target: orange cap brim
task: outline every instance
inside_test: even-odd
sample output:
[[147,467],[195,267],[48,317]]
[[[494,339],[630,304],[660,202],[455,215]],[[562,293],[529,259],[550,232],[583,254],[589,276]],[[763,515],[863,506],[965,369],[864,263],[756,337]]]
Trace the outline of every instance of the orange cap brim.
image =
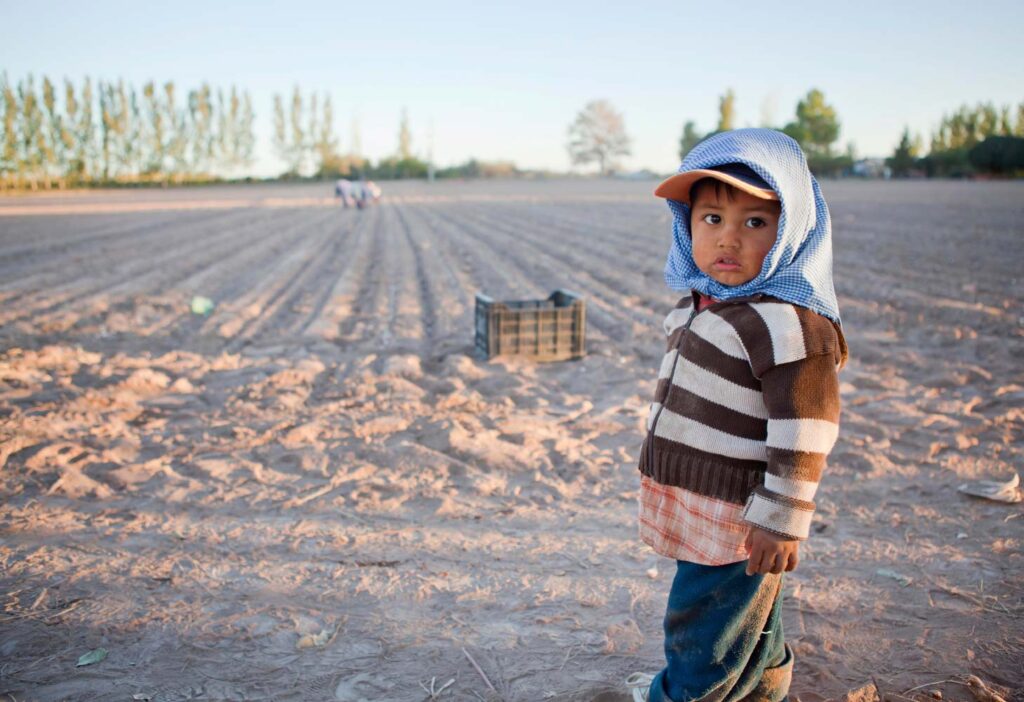
[[753,196],[766,200],[779,201],[778,195],[772,190],[760,188],[740,179],[720,171],[708,169],[697,169],[677,174],[668,178],[658,185],[654,192],[655,196],[690,204],[690,191],[694,183],[703,178],[709,177],[719,180]]

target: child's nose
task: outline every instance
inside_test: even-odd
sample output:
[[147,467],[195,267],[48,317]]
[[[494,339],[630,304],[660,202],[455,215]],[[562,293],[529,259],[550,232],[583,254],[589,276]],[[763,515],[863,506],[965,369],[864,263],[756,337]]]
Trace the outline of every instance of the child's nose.
[[725,248],[735,248],[739,246],[741,234],[738,227],[734,225],[728,225],[730,226],[723,227],[719,239],[719,246]]

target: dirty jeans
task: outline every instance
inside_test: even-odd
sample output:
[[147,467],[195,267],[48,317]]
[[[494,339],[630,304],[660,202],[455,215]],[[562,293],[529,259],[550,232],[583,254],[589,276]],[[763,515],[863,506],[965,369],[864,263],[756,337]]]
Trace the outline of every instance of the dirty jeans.
[[782,575],[745,575],[746,561],[720,566],[709,566],[678,561],[664,622],[666,666],[652,681],[649,702],[779,702],[786,699],[792,673],[793,653],[784,643],[781,615]]

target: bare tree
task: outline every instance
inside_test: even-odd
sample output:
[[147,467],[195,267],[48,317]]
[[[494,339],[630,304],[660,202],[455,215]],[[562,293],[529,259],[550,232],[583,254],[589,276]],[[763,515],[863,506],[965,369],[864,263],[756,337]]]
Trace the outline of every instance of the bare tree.
[[623,117],[605,100],[594,100],[585,106],[568,129],[569,140],[567,146],[571,160],[574,165],[585,165],[596,161],[601,175],[611,173],[618,167],[617,157],[630,155],[630,140],[625,131]]

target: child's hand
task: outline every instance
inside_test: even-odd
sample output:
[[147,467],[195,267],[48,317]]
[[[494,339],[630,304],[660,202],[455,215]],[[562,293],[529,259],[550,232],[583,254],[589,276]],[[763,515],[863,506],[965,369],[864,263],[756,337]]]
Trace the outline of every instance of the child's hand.
[[749,554],[748,563],[745,571],[748,576],[757,573],[766,574],[770,573],[777,574],[792,571],[796,568],[799,561],[799,541],[786,539],[758,527],[752,527],[746,539],[745,546]]

